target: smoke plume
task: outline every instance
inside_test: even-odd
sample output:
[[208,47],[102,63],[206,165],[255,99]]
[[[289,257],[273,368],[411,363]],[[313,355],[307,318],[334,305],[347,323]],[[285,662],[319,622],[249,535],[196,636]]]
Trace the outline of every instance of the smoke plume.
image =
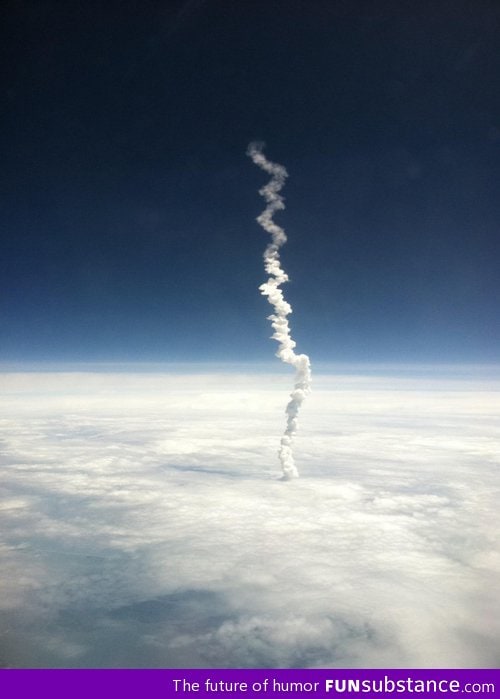
[[285,167],[267,160],[262,151],[264,143],[251,142],[246,152],[255,164],[271,175],[271,181],[258,191],[264,198],[267,205],[263,212],[258,216],[257,221],[271,236],[271,241],[267,246],[264,253],[265,271],[270,275],[267,281],[259,287],[261,293],[267,297],[274,310],[273,314],[269,316],[274,332],[272,337],[280,344],[276,355],[284,362],[292,365],[296,369],[295,385],[286,408],[287,424],[280,444],[279,457],[283,473],[283,479],[287,480],[299,476],[294,461],[292,447],[292,442],[297,430],[297,417],[300,406],[310,391],[311,376],[310,361],[308,355],[295,353],[296,342],[292,339],[287,316],[292,313],[292,308],[286,300],[280,287],[289,280],[288,276],[281,267],[279,249],[287,240],[285,231],[273,221],[273,217],[276,211],[285,208],[283,198],[279,193],[283,187],[288,174]]

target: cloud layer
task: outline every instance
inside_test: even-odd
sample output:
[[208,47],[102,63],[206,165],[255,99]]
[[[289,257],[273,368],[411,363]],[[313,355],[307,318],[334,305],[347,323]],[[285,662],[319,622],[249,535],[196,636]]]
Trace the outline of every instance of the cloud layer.
[[2,456],[0,586],[1,663],[5,666],[38,667],[294,667],[447,667],[497,666],[500,661],[498,467],[500,455],[496,434],[500,409],[499,381],[422,375],[417,378],[350,375],[320,375],[303,417],[297,456],[302,465],[302,479],[285,483],[278,480],[276,449],[288,379],[285,375],[204,374],[195,376],[159,374],[12,374],[2,375]]

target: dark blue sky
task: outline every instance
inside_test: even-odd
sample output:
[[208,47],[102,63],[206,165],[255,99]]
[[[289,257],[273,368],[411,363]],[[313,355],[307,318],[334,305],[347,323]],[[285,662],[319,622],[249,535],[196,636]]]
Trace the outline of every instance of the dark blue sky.
[[266,316],[270,309],[257,290],[264,277],[261,255],[268,239],[254,220],[264,205],[257,192],[267,179],[244,155],[249,140],[264,139],[268,157],[285,165],[291,175],[284,191],[288,209],[279,217],[290,238],[281,259],[292,280],[284,289],[295,310],[290,322],[299,350],[326,361],[499,361],[500,338],[499,220],[500,216],[500,3],[486,0],[417,2],[286,0],[155,2],[6,1],[0,10],[4,109],[0,133],[2,153],[0,219],[2,242],[0,360],[267,360],[275,350]]

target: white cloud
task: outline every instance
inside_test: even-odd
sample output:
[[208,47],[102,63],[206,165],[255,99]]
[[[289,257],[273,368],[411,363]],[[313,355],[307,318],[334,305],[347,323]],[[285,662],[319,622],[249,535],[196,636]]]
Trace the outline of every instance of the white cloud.
[[0,550],[0,615],[4,664],[18,666],[428,666],[497,666],[500,658],[498,477],[499,449],[496,433],[500,411],[499,383],[472,377],[319,376],[301,419],[295,455],[302,477],[296,482],[280,483],[277,452],[289,386],[289,376],[229,374],[177,375],[153,374],[10,374],[2,376],[4,398],[0,404],[3,446],[0,517],[3,540]]

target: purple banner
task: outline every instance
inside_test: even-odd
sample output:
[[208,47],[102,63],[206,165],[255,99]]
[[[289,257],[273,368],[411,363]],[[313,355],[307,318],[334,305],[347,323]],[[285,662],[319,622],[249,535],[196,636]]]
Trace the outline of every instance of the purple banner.
[[139,697],[178,697],[182,699],[220,696],[257,699],[263,696],[301,696],[323,697],[348,696],[383,697],[415,695],[423,697],[460,694],[500,696],[500,670],[461,669],[453,670],[347,670],[343,669],[299,670],[213,670],[209,669],[123,670],[26,670],[9,669],[0,671],[0,691],[3,697],[38,697],[48,695],[55,699],[79,698],[92,699],[116,697],[123,699]]

